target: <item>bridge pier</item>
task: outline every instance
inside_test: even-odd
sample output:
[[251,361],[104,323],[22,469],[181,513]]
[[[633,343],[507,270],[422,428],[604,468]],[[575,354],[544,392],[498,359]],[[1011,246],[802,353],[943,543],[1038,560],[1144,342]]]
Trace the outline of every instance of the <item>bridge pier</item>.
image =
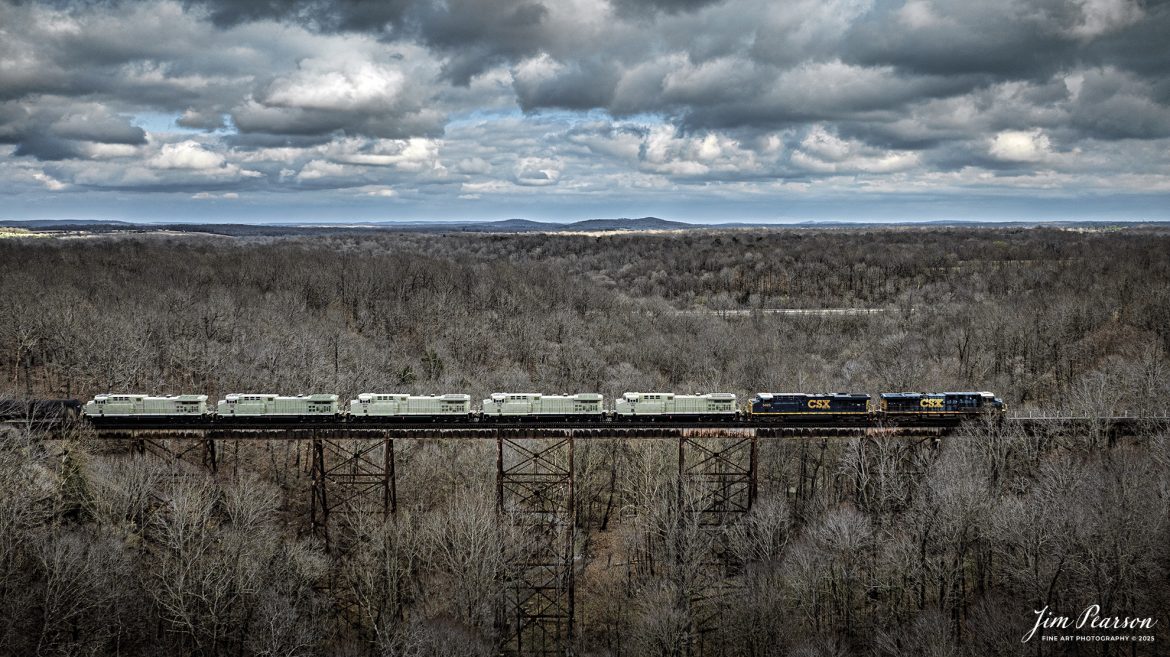
[[751,510],[758,492],[758,440],[754,430],[732,429],[694,429],[685,431],[678,444],[679,460],[678,472],[680,501],[685,488],[689,487],[697,493],[697,505],[694,511],[700,515],[700,525],[720,525],[735,517],[728,514],[741,514]]
[[208,436],[202,442],[202,465],[215,474],[218,472],[218,458],[216,440],[214,437]]
[[166,463],[177,471],[185,467],[187,473],[201,468],[213,475],[217,474],[219,462],[216,440],[210,431],[191,431],[175,436],[156,436],[149,432],[132,432],[130,438],[130,447],[133,452],[141,456],[150,454]]
[[395,470],[394,439],[389,431],[377,432],[324,429],[313,429],[310,434],[311,456],[311,486],[310,525],[313,532],[324,540],[327,553],[338,547],[338,542],[342,537],[330,529],[332,517],[353,514],[379,514],[386,520],[397,510],[397,496]]
[[758,436],[754,429],[730,429],[688,429],[678,440],[678,502],[681,521],[694,523],[698,532],[705,535],[700,542],[703,552],[693,564],[679,564],[691,568],[690,615],[690,632],[686,648],[687,655],[708,655],[713,632],[727,625],[725,616],[726,600],[744,587],[744,583],[734,577],[739,567],[726,542],[728,526],[738,522],[754,505],[758,491]]
[[523,437],[531,432],[497,429],[497,504],[500,515],[521,527],[526,537],[515,577],[508,585],[509,589],[499,616],[503,653],[519,655],[566,655],[571,653],[573,638],[575,579],[575,558],[573,429],[566,429],[554,438]]

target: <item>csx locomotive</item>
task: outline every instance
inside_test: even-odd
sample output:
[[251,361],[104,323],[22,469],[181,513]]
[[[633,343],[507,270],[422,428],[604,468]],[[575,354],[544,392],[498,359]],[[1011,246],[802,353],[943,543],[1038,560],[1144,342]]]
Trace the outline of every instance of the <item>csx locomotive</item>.
[[991,392],[881,393],[876,409],[867,393],[759,393],[741,408],[734,393],[680,394],[669,392],[626,392],[608,409],[601,394],[593,393],[566,395],[500,392],[483,399],[478,409],[472,407],[470,394],[416,395],[401,393],[361,393],[343,409],[336,394],[317,394],[293,396],[251,393],[229,394],[212,408],[206,395],[171,395],[113,394],[99,395],[84,405],[82,415],[94,424],[211,422],[240,423],[284,422],[417,423],[441,422],[450,423],[597,422],[633,423],[734,421],[763,424],[805,424],[809,425],[944,422],[1004,413],[1004,403]]

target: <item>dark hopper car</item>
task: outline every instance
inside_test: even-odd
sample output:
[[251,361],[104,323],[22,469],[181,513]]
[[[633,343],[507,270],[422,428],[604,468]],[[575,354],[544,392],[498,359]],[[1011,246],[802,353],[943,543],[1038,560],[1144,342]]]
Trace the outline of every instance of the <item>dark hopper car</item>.
[[946,417],[959,418],[989,412],[1002,412],[1004,408],[1003,402],[991,392],[954,392],[932,393],[904,392],[900,393],[884,393],[880,395],[880,409],[885,416],[893,418],[942,418]]
[[752,417],[767,421],[781,421],[788,422],[838,420],[865,418],[870,410],[870,398],[869,394],[849,393],[767,393],[761,392],[752,398],[750,412]]
[[69,422],[78,418],[81,412],[81,403],[74,399],[42,399],[36,400],[0,399],[0,422],[23,421],[55,423],[60,422]]

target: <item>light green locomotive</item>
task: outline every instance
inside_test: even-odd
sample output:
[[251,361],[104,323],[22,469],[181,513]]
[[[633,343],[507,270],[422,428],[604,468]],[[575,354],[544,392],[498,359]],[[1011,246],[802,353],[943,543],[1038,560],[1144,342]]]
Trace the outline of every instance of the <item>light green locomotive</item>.
[[581,393],[573,395],[544,395],[540,393],[493,393],[490,398],[483,400],[482,418],[489,421],[495,418],[509,417],[513,418],[530,417],[543,419],[562,418],[583,418],[600,419],[604,412],[602,395],[595,393]]
[[362,393],[349,402],[349,415],[359,421],[365,418],[392,419],[396,418],[411,419],[440,418],[451,419],[461,417],[465,419],[471,415],[470,394],[412,395],[400,393]]
[[85,415],[92,418],[113,417],[149,417],[168,418],[176,416],[190,418],[196,418],[207,414],[207,395],[183,395],[153,396],[138,394],[101,394],[85,404],[84,411]]
[[260,417],[308,417],[315,418],[336,417],[339,413],[338,394],[318,394],[291,396],[282,396],[274,394],[239,393],[228,395],[217,403],[219,417],[251,418]]
[[738,413],[735,393],[712,393],[697,395],[683,395],[667,392],[627,392],[615,403],[615,418],[620,419],[629,419],[635,417],[658,417],[666,419],[734,419]]

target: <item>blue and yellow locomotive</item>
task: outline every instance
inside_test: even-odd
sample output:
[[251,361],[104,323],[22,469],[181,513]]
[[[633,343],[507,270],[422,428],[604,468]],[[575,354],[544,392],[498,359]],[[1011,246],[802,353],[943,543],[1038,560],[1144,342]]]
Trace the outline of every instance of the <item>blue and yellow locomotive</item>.
[[892,423],[902,423],[906,421],[958,419],[991,413],[1002,414],[1005,409],[1003,401],[990,392],[952,392],[930,393],[906,392],[881,394],[879,411],[882,417]]
[[771,393],[761,392],[752,398],[748,411],[751,418],[764,422],[799,423],[827,423],[864,422],[871,412],[870,395],[862,393]]

